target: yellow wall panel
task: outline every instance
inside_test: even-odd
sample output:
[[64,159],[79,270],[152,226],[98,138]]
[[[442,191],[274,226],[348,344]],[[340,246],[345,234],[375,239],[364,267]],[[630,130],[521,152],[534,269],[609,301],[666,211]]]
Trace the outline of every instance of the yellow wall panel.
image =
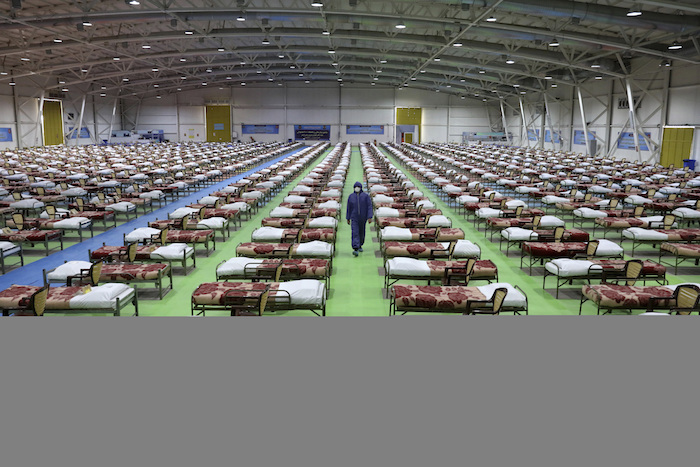
[[44,145],[59,145],[64,144],[63,126],[62,107],[62,101],[44,101],[43,106],[43,127]]
[[231,131],[230,106],[224,105],[218,105],[214,106],[206,106],[206,120],[207,142],[231,142]]
[[660,161],[661,165],[666,166],[674,165],[676,167],[683,167],[683,159],[688,159],[691,155],[694,131],[693,127],[667,127],[664,128]]

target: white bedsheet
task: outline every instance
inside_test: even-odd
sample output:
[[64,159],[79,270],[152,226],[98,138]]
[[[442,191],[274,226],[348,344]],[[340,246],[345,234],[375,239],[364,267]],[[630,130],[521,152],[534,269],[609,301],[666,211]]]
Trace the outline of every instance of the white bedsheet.
[[250,207],[246,202],[239,201],[239,202],[230,203],[222,206],[219,208],[223,209],[232,210],[243,211],[247,211],[251,208]]
[[190,215],[198,212],[198,210],[193,208],[185,207],[181,207],[170,213],[169,212],[168,218],[171,219],[182,219],[182,218],[190,216]]
[[503,305],[506,307],[519,307],[523,308],[527,306],[527,297],[513,286],[507,283],[495,283],[486,285],[478,286],[479,291],[485,295],[487,299],[490,299],[497,288],[507,288],[507,293]]
[[270,217],[277,218],[290,218],[294,217],[294,209],[283,207],[275,207],[270,213]]
[[69,261],[62,264],[52,271],[47,273],[47,279],[50,281],[58,281],[65,282],[68,276],[72,276],[80,274],[82,270],[89,270],[92,265],[89,261]]
[[129,202],[117,202],[119,203],[114,203],[107,206],[108,210],[111,210],[117,212],[122,212],[122,213],[134,211],[137,207],[135,205]]
[[267,227],[260,227],[252,232],[252,241],[278,241],[282,239],[284,234],[285,228]]
[[574,216],[586,219],[590,219],[601,218],[607,217],[607,213],[596,210],[591,208],[583,207],[574,210],[573,212]]
[[[293,281],[283,282],[279,284],[278,290],[288,292],[291,299],[291,304],[297,306],[307,305],[316,306],[322,306],[325,299],[325,284],[319,280],[313,279],[302,279]],[[280,298],[278,303],[284,303],[285,298]],[[286,297],[286,293],[276,295],[279,297]]]
[[334,200],[330,200],[323,203],[318,204],[317,208],[324,209],[340,209],[340,206],[341,207],[339,202]]
[[624,229],[622,232],[623,237],[629,239],[651,241],[655,240],[664,241],[668,240],[668,235],[664,233],[653,230],[645,229],[637,227],[631,227],[633,228]]
[[396,257],[398,258],[393,258],[386,261],[385,266],[388,275],[394,274],[399,275],[424,277],[430,275],[430,269],[426,261],[410,258]]
[[609,240],[603,239],[598,239],[599,244],[596,250],[595,256],[617,256],[622,254],[624,250],[621,246]]
[[17,209],[23,209],[32,208],[37,209],[45,206],[46,205],[42,202],[35,199],[28,198],[30,199],[25,199],[10,203],[10,207]]
[[63,219],[54,223],[53,227],[57,229],[68,229],[66,230],[75,229],[80,229],[82,225],[88,227],[92,224],[89,218],[83,217],[73,217],[69,218]]
[[197,229],[224,229],[227,219],[220,217],[212,217],[200,220],[197,225]]
[[283,202],[293,204],[299,204],[306,203],[307,198],[303,196],[295,195],[288,195],[290,196],[286,196],[283,200]]
[[398,218],[399,216],[399,210],[397,209],[386,207],[380,207],[376,209],[375,214],[376,217],[385,217]]
[[538,238],[538,234],[532,230],[520,228],[521,227],[509,227],[501,231],[502,237],[509,241],[536,241]]
[[452,220],[446,216],[442,215],[431,215],[428,220],[427,227],[429,228],[446,227],[448,228],[452,226]]
[[596,265],[592,262],[587,260],[578,260],[561,258],[550,261],[545,264],[545,269],[549,272],[560,277],[573,277],[585,275],[590,271],[602,271],[602,267],[600,265]]
[[262,259],[243,257],[234,257],[221,264],[217,269],[217,274],[221,276],[226,275],[242,275],[246,269],[251,270],[256,269],[258,265],[262,264],[264,260]]
[[116,298],[124,299],[133,293],[134,289],[125,284],[108,283],[93,287],[88,293],[71,298],[69,304],[70,309],[116,309]]
[[457,240],[453,253],[453,258],[479,258],[481,253],[480,247],[472,242],[468,240]]
[[476,211],[477,218],[483,218],[481,219],[489,218],[500,217],[502,212],[501,210],[490,208],[481,208]]
[[296,249],[296,254],[299,256],[314,256],[331,257],[333,253],[333,246],[329,243],[321,241],[311,241],[313,242],[299,243]]
[[310,219],[307,225],[310,228],[336,228],[338,224],[338,219],[328,216],[321,217]]
[[394,202],[394,198],[381,194],[379,194],[373,197],[373,201],[376,203],[392,203]]
[[145,240],[149,240],[155,235],[160,234],[161,230],[149,227],[141,227],[143,228],[138,228],[127,234],[126,233],[125,240],[127,242],[140,242]]
[[680,218],[687,219],[700,219],[700,211],[685,207],[681,207],[676,209],[672,211],[672,215],[673,214]]
[[185,257],[189,257],[193,254],[194,250],[193,248],[184,243],[172,243],[158,248],[150,254],[151,259],[162,260],[181,260]]

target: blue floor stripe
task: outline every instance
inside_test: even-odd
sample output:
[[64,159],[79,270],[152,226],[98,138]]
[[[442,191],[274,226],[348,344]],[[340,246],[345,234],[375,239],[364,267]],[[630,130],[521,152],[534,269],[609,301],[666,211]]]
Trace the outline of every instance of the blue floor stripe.
[[259,170],[266,168],[291,156],[305,148],[301,148],[262,164],[244,173],[240,174],[169,203],[158,209],[99,234],[64,249],[0,276],[0,290],[4,290],[14,284],[29,285],[43,285],[42,269],[49,270],[57,267],[67,261],[76,260],[88,261],[88,250],[95,250],[103,245],[123,245],[123,235],[141,227],[147,227],[149,222],[159,219],[167,219],[168,214],[176,209],[195,203],[208,193],[218,191],[231,184]]

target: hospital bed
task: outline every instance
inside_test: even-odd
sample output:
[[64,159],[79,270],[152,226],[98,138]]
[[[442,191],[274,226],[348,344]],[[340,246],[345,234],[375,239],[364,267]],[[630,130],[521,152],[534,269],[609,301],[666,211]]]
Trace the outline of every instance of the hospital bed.
[[494,291],[500,288],[504,288],[508,291],[503,305],[502,312],[511,312],[515,314],[523,313],[528,314],[528,303],[527,296],[518,286],[502,283],[496,283],[480,286],[431,286],[409,285],[395,285],[391,287],[389,315],[404,314],[411,312],[467,313],[472,305],[486,303],[493,295]]

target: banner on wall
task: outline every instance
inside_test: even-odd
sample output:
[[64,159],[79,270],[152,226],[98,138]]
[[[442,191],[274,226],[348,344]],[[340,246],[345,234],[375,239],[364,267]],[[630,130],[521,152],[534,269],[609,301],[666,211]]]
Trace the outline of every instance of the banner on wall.
[[242,134],[279,134],[279,125],[274,125],[268,124],[262,125],[258,125],[242,124]]
[[[617,143],[617,149],[626,149],[635,150],[634,134],[630,132],[621,133]],[[640,150],[645,151],[649,151],[648,147],[645,140],[640,135],[639,140]],[[650,139],[652,134],[646,131],[644,134]]]
[[538,141],[539,139],[540,130],[538,129],[536,130],[528,130],[528,140],[531,141]]
[[70,139],[76,139],[76,137],[83,138],[90,138],[90,133],[87,127],[83,127],[80,129],[79,136],[74,133],[72,133],[74,128],[73,127],[69,127],[69,134],[71,134]]
[[330,135],[331,125],[294,125],[295,140],[330,140]]
[[347,125],[346,130],[346,134],[359,135],[369,134],[370,135],[384,135],[384,125]]
[[[575,130],[574,133],[574,139],[573,144],[581,145],[585,145],[584,134],[583,130]],[[595,140],[596,138],[595,139],[596,132],[594,131],[589,131],[589,140]]]
[[13,141],[12,133],[12,129],[10,128],[0,128],[0,142],[9,142]]
[[545,130],[545,142],[548,142],[561,143],[561,140],[559,132],[554,131],[554,141],[552,141],[552,136],[550,130]]

